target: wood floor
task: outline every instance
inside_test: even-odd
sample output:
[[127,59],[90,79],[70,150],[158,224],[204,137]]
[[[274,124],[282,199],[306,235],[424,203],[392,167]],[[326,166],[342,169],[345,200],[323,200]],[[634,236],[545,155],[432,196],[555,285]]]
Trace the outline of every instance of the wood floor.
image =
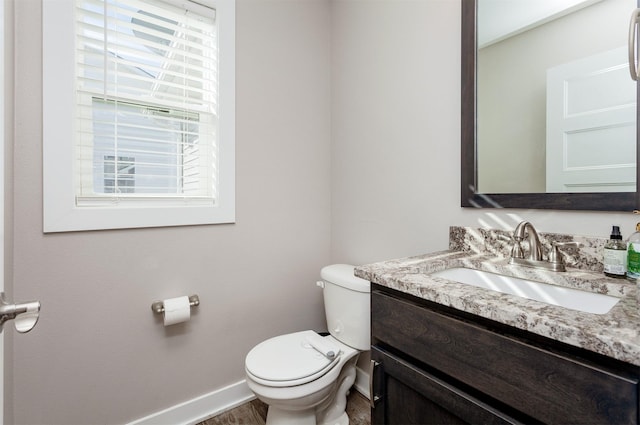
[[[202,422],[196,425],[264,425],[267,413],[267,406],[257,399]],[[369,401],[357,391],[353,390],[349,394],[347,406],[347,411],[350,421],[350,425],[370,425],[371,421],[370,416]]]

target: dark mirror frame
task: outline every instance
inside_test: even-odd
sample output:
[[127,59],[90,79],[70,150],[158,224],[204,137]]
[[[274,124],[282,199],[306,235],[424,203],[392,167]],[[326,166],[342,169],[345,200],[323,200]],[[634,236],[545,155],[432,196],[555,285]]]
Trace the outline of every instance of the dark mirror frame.
[[[526,193],[498,194],[480,193],[476,191],[478,179],[476,117],[477,110],[476,71],[477,45],[477,0],[462,0],[462,21],[461,34],[462,38],[461,99],[461,206],[480,208],[509,208],[606,211],[631,211],[640,209],[638,191],[634,192],[566,193]],[[640,163],[640,151],[637,146],[640,124],[640,108],[637,108],[636,164]],[[640,167],[636,167],[636,188],[638,185]],[[640,85],[638,85],[638,99],[640,99]]]

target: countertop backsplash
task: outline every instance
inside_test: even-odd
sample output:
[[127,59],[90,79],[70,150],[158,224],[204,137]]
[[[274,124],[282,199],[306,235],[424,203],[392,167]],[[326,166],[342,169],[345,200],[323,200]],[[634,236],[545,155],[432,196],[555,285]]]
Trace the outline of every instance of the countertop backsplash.
[[[508,258],[514,243],[513,231],[508,231],[496,229],[486,229],[467,227],[451,226],[449,234],[449,250],[458,251]],[[578,242],[582,245],[578,248],[561,249],[565,264],[570,267],[597,272],[603,272],[603,249],[609,238],[588,237],[554,233],[539,232],[538,235],[543,247],[543,255],[546,260],[553,242]],[[528,251],[528,245],[526,239],[521,243],[526,255]]]

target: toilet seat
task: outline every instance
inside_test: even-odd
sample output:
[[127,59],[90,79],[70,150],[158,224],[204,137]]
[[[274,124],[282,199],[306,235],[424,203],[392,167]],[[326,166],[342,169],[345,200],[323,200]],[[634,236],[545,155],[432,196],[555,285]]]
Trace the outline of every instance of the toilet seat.
[[314,331],[308,330],[274,337],[262,342],[253,348],[246,357],[245,368],[254,380],[260,384],[275,387],[285,387],[305,384],[325,374],[339,362],[341,356],[337,355],[334,359],[329,359],[311,346],[307,341],[307,337],[318,336]]

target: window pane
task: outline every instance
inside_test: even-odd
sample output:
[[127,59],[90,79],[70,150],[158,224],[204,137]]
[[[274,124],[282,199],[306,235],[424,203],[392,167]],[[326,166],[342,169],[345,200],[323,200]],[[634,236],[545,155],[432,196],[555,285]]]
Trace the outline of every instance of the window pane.
[[118,156],[116,161],[116,157],[111,155],[104,156],[104,193],[135,193],[135,158],[129,157]]
[[183,194],[185,175],[190,179],[194,175],[200,175],[199,162],[193,160],[193,151],[198,151],[199,133],[198,116],[177,111],[166,111],[139,105],[93,99],[93,171],[94,193]]

